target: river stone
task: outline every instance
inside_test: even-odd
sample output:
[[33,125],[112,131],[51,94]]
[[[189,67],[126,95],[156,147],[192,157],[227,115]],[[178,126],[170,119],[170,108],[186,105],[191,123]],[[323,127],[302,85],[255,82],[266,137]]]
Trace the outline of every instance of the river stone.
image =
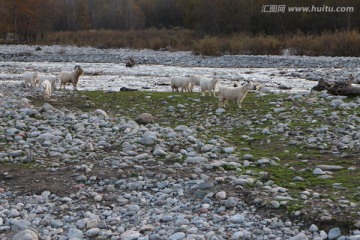
[[176,131],[185,132],[192,132],[187,126],[183,125],[181,125],[177,126],[174,130]]
[[303,233],[299,233],[299,234],[295,236],[290,238],[290,240],[308,240],[308,237]]
[[319,230],[317,226],[314,224],[312,224],[309,229],[310,232],[317,232]]
[[236,207],[238,203],[238,199],[234,197],[229,197],[225,203],[225,206],[227,209]]
[[94,237],[98,235],[99,235],[100,231],[100,229],[98,228],[92,228],[88,230],[87,230],[85,234],[86,234],[86,236],[90,237]]
[[154,156],[165,156],[166,154],[166,152],[162,149],[158,148],[154,150],[153,153]]
[[360,221],[359,221],[353,225],[356,226],[354,227],[360,228]]
[[330,229],[329,233],[328,234],[328,239],[331,240],[336,239],[341,236],[341,232],[339,228],[338,227]]
[[184,232],[177,232],[173,234],[167,239],[170,240],[180,240],[184,239],[186,235],[185,234]]
[[[21,231],[25,230],[29,228],[31,224],[29,221],[23,219],[19,219],[21,220],[18,220],[13,223],[12,230],[17,231]],[[0,225],[2,225],[2,218],[0,221]]]
[[326,174],[323,170],[319,168],[315,168],[313,171],[313,174],[316,175],[322,175]]
[[234,152],[235,150],[235,148],[233,147],[227,147],[223,149],[224,152],[229,154]]
[[230,217],[230,222],[233,223],[243,223],[245,220],[246,219],[244,215],[240,214],[236,214],[236,215]]
[[99,116],[108,117],[108,115],[105,111],[100,109],[96,109],[94,112],[95,115]]
[[27,229],[25,230],[24,230],[20,232],[19,232],[13,236],[12,240],[38,240],[39,238],[36,232],[32,230],[28,229]]
[[154,121],[154,117],[149,113],[143,113],[139,115],[135,118],[135,120],[138,124],[142,124],[147,125],[145,124],[153,123]]
[[261,165],[265,164],[269,164],[270,162],[270,160],[265,158],[261,158],[263,159],[259,159],[257,162],[257,164]]
[[154,145],[157,141],[158,139],[156,133],[148,131],[146,132],[145,132],[140,140],[140,143],[144,145]]
[[221,191],[219,192],[215,195],[215,198],[218,200],[222,200],[226,199],[226,192],[225,191]]
[[41,111],[46,112],[52,112],[56,110],[56,108],[55,108],[51,105],[48,103],[44,103],[42,106]]
[[82,231],[78,229],[74,228],[70,228],[68,232],[68,236],[70,240],[72,238],[83,239],[84,236],[83,235]]
[[271,201],[271,206],[274,208],[279,208],[280,207],[280,203],[277,201]]
[[342,170],[343,168],[342,166],[328,165],[319,165],[315,167],[318,168],[319,168],[324,171],[331,171]]
[[203,157],[187,157],[185,161],[187,163],[194,163],[194,164],[206,162],[207,160],[207,158]]
[[220,115],[225,112],[225,109],[223,108],[219,108],[214,112],[219,115]]
[[198,188],[201,189],[208,189],[214,187],[214,183],[211,181],[206,181],[204,182],[203,182],[197,185]]
[[120,239],[123,240],[135,240],[139,238],[140,236],[141,238],[141,234],[138,232],[133,230],[129,230],[125,232],[124,232],[120,235]]
[[244,154],[243,157],[244,160],[253,160],[254,158],[255,157],[251,154]]

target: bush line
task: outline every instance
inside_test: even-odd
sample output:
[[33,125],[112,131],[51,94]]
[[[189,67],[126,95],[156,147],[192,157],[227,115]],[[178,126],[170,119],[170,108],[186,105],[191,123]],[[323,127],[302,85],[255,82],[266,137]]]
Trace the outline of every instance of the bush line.
[[36,44],[90,46],[98,48],[122,48],[163,50],[178,51],[193,51],[193,53],[199,55],[212,56],[245,54],[246,55],[281,55],[285,54],[296,55],[321,56],[349,56],[360,57],[360,34],[358,30],[347,31],[325,32],[318,35],[307,35],[300,33],[288,36],[280,35],[263,35],[235,34],[228,36],[196,36],[194,31],[182,29],[178,30],[154,29],[130,31],[98,30],[94,30],[74,32],[55,32],[46,34],[45,38]]

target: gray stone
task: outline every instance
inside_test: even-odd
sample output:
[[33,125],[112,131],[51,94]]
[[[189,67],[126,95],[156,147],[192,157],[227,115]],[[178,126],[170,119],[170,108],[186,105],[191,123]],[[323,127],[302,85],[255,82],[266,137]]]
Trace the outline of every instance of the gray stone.
[[127,230],[129,231],[124,232],[120,235],[120,239],[123,240],[135,240],[139,238],[140,236],[141,238],[141,234],[137,231],[131,230]]
[[[12,230],[17,231],[21,231],[25,230],[29,228],[31,224],[29,221],[23,219],[19,219],[21,220],[18,220],[13,223]],[[0,225],[2,225],[1,220],[0,223],[1,223]]]
[[108,115],[105,111],[100,109],[96,109],[94,112],[95,115],[99,116],[108,117]]
[[207,158],[203,157],[187,157],[185,161],[187,163],[195,163],[193,164],[203,163],[207,161]]
[[243,157],[244,160],[253,160],[253,158],[254,158],[252,154],[244,154]]
[[152,145],[156,144],[156,143],[158,140],[156,133],[150,131],[146,131],[148,132],[145,132],[140,140],[140,143],[144,145]]
[[271,203],[270,203],[273,208],[279,208],[280,207],[280,203],[277,201],[271,201]]
[[220,108],[216,109],[215,113],[219,115],[223,114],[225,111],[225,109],[223,108]]
[[235,148],[233,147],[227,147],[223,149],[224,152],[229,154],[234,152],[235,150]]
[[217,200],[224,200],[226,197],[226,192],[225,191],[222,191],[218,192],[215,196]]
[[98,228],[92,228],[88,230],[87,230],[85,234],[87,237],[94,237],[99,235],[100,231],[100,229]]
[[233,208],[237,206],[238,202],[238,199],[234,197],[229,197],[225,203],[225,207],[229,209],[229,208]]
[[326,174],[323,170],[319,168],[315,168],[313,171],[313,174],[316,175],[322,175]]
[[162,149],[158,148],[154,150],[153,153],[154,156],[165,156],[167,153]]
[[290,238],[290,240],[308,240],[308,238],[304,233],[300,233],[295,236]]
[[341,236],[341,233],[340,228],[337,227],[335,228],[330,229],[329,233],[328,234],[328,239],[331,240],[337,239],[337,238]]
[[28,229],[21,231],[15,234],[12,238],[12,240],[37,240],[39,239],[38,235],[35,231]]
[[175,233],[170,236],[169,236],[168,240],[181,240],[185,238],[186,236],[184,232],[177,232]]
[[246,219],[244,215],[240,214],[236,214],[236,215],[230,217],[230,222],[233,223],[243,223],[245,220]]
[[193,132],[186,126],[184,125],[180,125],[178,126],[174,129],[175,131],[188,132]]
[[81,230],[74,228],[70,228],[67,235],[69,238],[70,239],[72,238],[83,239],[84,236]]
[[259,159],[257,162],[257,164],[261,165],[265,164],[269,164],[270,162],[270,160],[265,158],[261,158],[263,159]]
[[320,168],[322,170],[327,171],[331,171],[342,170],[343,168],[342,166],[326,165],[319,165],[317,166],[316,167],[316,168]]
[[317,226],[314,224],[313,224],[309,227],[309,231],[312,232],[317,232],[319,230]]

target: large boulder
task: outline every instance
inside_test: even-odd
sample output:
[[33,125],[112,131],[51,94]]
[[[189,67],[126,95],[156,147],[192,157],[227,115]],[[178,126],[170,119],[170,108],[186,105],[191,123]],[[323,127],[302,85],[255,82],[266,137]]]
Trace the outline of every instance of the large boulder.
[[154,121],[154,117],[149,113],[143,113],[139,115],[135,118],[135,121],[139,124],[145,124],[143,125],[147,124],[155,122]]

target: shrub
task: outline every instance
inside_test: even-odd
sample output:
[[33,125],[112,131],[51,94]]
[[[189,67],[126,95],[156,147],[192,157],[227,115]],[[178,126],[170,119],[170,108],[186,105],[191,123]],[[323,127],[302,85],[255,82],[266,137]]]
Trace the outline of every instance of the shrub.
[[196,43],[194,44],[193,49],[194,53],[199,55],[214,56],[218,56],[222,54],[223,54],[221,45],[223,44],[219,38],[220,37],[212,37],[206,36],[205,38],[200,40]]
[[279,36],[259,35],[255,36],[244,34],[235,34],[227,36],[213,36],[197,37],[193,31],[182,29],[175,30],[159,29],[146,29],[148,30],[126,31],[102,30],[93,30],[74,32],[57,32],[47,34],[41,43],[48,44],[86,46],[91,46],[99,48],[124,48],[143,49],[147,48],[156,50],[163,49],[178,51],[193,51],[194,54],[209,56],[217,56],[227,54],[275,55],[282,54],[282,50],[290,49],[290,54],[316,56],[322,55],[329,56],[360,56],[360,35],[359,30],[330,32],[324,32],[319,35],[305,35],[300,32],[290,36]]

